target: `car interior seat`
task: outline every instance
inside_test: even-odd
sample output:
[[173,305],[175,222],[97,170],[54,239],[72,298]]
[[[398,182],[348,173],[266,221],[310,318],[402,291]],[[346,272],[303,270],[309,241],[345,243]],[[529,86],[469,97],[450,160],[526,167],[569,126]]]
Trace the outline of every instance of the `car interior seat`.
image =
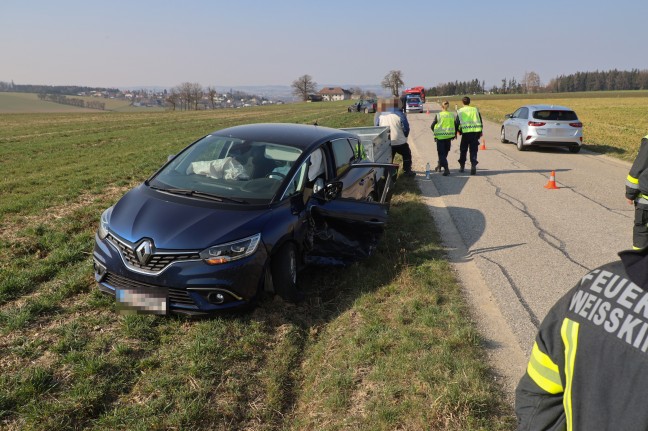
[[253,146],[248,157],[245,167],[249,174],[251,179],[262,178],[268,175],[277,165],[275,161],[265,157],[265,146]]

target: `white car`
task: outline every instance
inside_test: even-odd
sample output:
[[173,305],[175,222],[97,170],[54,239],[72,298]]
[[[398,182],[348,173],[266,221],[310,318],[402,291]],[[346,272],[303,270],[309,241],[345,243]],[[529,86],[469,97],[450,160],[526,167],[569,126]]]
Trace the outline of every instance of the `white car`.
[[417,112],[422,113],[423,111],[423,103],[421,99],[422,98],[411,96],[410,96],[406,98],[405,107],[407,113],[412,112]]
[[554,105],[525,105],[516,110],[513,114],[507,114],[500,133],[500,139],[502,143],[515,142],[519,151],[523,151],[534,146],[559,147],[567,147],[571,153],[578,153],[582,145],[582,124],[574,111],[567,107]]

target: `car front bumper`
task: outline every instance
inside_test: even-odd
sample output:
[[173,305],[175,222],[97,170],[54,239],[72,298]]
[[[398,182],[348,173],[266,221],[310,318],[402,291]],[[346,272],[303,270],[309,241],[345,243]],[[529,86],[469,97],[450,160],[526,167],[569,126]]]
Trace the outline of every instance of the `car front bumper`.
[[137,272],[126,266],[118,249],[113,243],[95,236],[95,247],[93,252],[94,274],[99,290],[107,294],[116,295],[120,289],[134,292],[154,292],[167,298],[167,312],[194,315],[206,314],[223,310],[241,307],[252,301],[263,286],[267,253],[261,243],[255,253],[245,258],[220,265],[210,265],[201,260],[191,260],[175,262],[168,265],[161,271],[155,274]]

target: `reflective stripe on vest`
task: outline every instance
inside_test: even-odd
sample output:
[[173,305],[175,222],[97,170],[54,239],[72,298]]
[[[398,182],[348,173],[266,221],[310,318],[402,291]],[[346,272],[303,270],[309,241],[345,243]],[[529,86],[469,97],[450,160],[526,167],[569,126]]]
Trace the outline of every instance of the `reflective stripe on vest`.
[[464,107],[458,110],[458,114],[460,123],[461,130],[463,133],[478,132],[482,132],[482,125],[479,119],[479,114],[477,108],[468,106],[464,106]]
[[453,114],[446,111],[442,111],[437,114],[437,122],[433,130],[435,138],[440,139],[449,139],[454,138],[456,134],[455,127],[455,118]]

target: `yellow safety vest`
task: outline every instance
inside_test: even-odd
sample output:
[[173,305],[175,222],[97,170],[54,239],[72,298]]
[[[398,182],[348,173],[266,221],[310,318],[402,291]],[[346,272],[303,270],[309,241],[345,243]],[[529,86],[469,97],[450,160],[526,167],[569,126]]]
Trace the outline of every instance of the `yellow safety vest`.
[[453,114],[446,111],[442,111],[437,114],[437,122],[435,125],[433,132],[436,139],[442,140],[454,138],[456,134],[455,125],[455,118]]
[[480,121],[480,117],[477,108],[469,106],[465,106],[458,110],[458,114],[460,123],[460,128],[463,133],[478,132],[482,132],[482,125]]

